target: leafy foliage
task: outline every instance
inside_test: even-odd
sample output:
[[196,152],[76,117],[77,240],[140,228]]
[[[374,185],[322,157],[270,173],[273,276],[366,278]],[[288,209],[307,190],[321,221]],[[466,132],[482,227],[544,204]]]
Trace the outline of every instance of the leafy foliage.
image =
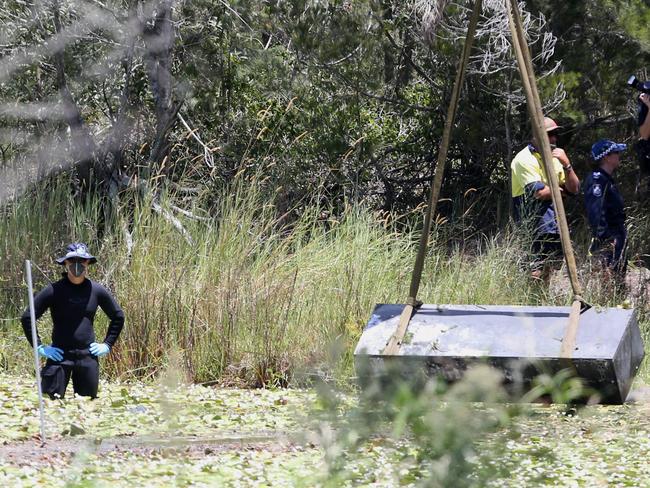
[[[644,454],[649,448],[648,403],[615,407],[586,407],[571,416],[558,407],[520,407],[518,416],[512,406],[473,404],[458,400],[495,398],[498,393],[482,373],[474,377],[478,382],[448,392],[444,402],[431,390],[420,397],[402,388],[394,391],[394,403],[387,394],[380,405],[363,405],[370,397],[317,395],[299,390],[243,390],[184,385],[176,380],[171,367],[159,383],[102,383],[98,400],[69,397],[62,401],[46,401],[47,443],[42,447],[32,438],[38,431],[37,397],[32,378],[0,375],[1,409],[0,481],[7,486],[130,486],[137,485],[214,486],[263,485],[270,486],[357,486],[364,483],[379,487],[433,485],[438,480],[461,476],[460,485],[498,487],[516,484],[609,484],[634,485],[650,475]],[[392,422],[386,423],[388,411],[376,407],[393,405]],[[341,463],[337,472],[327,470],[337,458]]]
[[[177,3],[170,0],[89,3],[60,0],[44,2],[8,2],[0,11],[6,43],[0,97],[7,126],[1,145],[4,165],[32,169],[14,174],[4,196],[53,169],[80,164],[77,133],[93,140],[95,177],[106,184],[110,195],[134,182],[129,177],[178,182],[186,178],[212,192],[213,198],[239,171],[264,171],[267,190],[283,213],[315,192],[339,213],[349,201],[367,201],[375,208],[403,211],[419,206],[425,196],[442,128],[445,107],[465,29],[467,5],[449,2],[441,18],[422,2],[363,1],[235,3],[207,0]],[[578,3],[543,0],[526,3],[525,17],[545,104],[566,128],[563,142],[581,174],[589,167],[588,146],[600,135],[626,140],[632,136],[634,96],[623,84],[631,72],[643,77],[649,51],[644,47],[646,7],[642,1],[593,0]],[[500,0],[487,0],[449,157],[451,165],[444,191],[456,204],[440,208],[443,215],[453,216],[459,203],[455,196],[471,188],[502,201],[489,210],[498,226],[507,220],[508,164],[516,149],[530,137]],[[174,4],[171,39],[155,18]],[[162,44],[174,41],[164,60],[152,46],[152,34]],[[83,124],[76,128],[63,107],[73,102]],[[163,79],[152,78],[151,57],[156,57]],[[60,101],[63,75],[71,98]],[[62,30],[58,35],[52,17],[58,12]],[[624,181],[632,188],[635,174],[629,172]],[[52,42],[59,36],[65,40],[58,48]]]

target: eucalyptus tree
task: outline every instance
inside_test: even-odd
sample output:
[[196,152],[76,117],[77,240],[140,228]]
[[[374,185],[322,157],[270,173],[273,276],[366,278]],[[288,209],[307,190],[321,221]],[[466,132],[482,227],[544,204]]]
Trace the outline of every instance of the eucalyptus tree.
[[[316,195],[336,209],[351,201],[366,201],[375,208],[410,211],[422,202],[432,174],[449,93],[464,35],[470,2],[462,0],[358,0],[306,0],[257,2],[250,0],[6,0],[0,8],[0,157],[3,198],[51,173],[70,168],[78,177],[77,194],[93,187],[112,197],[129,184],[150,192],[150,182],[189,180],[189,188],[207,188],[208,203],[235,174],[260,172],[270,195],[283,212]],[[647,23],[648,8],[641,0],[569,2],[532,0],[521,3],[546,110],[566,124],[574,145],[601,130],[615,128],[631,134],[634,101],[623,80],[634,71],[640,78],[648,64]],[[444,192],[457,196],[473,189],[498,190],[507,202],[508,162],[516,148],[529,138],[527,115],[512,53],[502,0],[486,0],[449,154],[450,166]],[[441,210],[449,214],[452,208],[446,203]]]
[[[413,0],[404,3],[385,0],[357,2],[277,2],[271,13],[279,38],[290,39],[283,45],[295,61],[291,79],[306,80],[311,91],[316,90],[319,104],[328,104],[327,118],[319,118],[318,112],[309,111],[313,124],[301,127],[304,131],[318,130],[318,137],[311,146],[302,145],[303,163],[313,168],[321,188],[334,195],[346,195],[348,199],[367,199],[382,209],[410,209],[420,205],[431,177],[449,95],[469,12],[467,2]],[[501,181],[507,180],[504,161],[510,157],[513,146],[521,140],[526,118],[524,99],[516,79],[516,64],[510,49],[504,1],[486,1],[460,115],[450,151],[451,167],[448,187],[451,194],[473,187],[493,184],[495,170]],[[525,13],[526,27],[536,54],[535,60],[541,75],[549,76],[560,68],[560,61],[553,58],[554,38],[543,16]],[[297,82],[286,86],[289,92],[298,96],[298,104],[307,107],[310,91],[303,95]],[[561,102],[564,95],[561,84],[546,101],[550,110]],[[298,181],[292,188],[306,190],[304,182]]]
[[5,128],[2,143],[4,158],[2,196],[7,197],[33,181],[70,167],[78,177],[77,192],[82,193],[99,184],[114,191],[124,183],[124,175],[138,167],[146,177],[162,165],[169,150],[169,135],[184,97],[183,91],[174,78],[173,55],[176,26],[173,18],[176,0],[81,1],[75,0],[36,0],[28,2],[8,1],[0,12],[2,23],[1,33],[4,55],[0,61],[0,111]]

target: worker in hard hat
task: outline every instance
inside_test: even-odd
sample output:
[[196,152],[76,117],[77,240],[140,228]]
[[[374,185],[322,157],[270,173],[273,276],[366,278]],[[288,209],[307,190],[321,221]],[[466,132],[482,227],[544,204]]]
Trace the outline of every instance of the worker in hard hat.
[[[550,270],[561,265],[562,250],[560,236],[548,178],[545,171],[538,142],[533,140],[514,157],[511,164],[512,195],[515,221],[530,230],[532,256],[531,273],[532,278],[548,280],[550,274]],[[576,195],[580,188],[580,182],[565,151],[557,145],[560,127],[552,118],[544,117],[544,123],[547,135],[552,148],[553,162],[562,195]]]

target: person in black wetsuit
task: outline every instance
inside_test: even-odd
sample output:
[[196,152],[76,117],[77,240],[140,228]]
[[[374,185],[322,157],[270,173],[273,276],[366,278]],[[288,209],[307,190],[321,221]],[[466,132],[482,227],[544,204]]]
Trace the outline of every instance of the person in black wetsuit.
[[[86,277],[88,265],[96,262],[96,258],[89,253],[86,245],[82,243],[72,243],[67,248],[65,256],[56,259],[57,263],[65,266],[66,271],[60,280],[47,286],[35,296],[34,302],[36,319],[40,318],[46,310],[50,309],[53,325],[51,346],[42,345],[37,332],[38,353],[48,359],[42,370],[42,390],[52,398],[64,397],[68,383],[72,377],[74,392],[79,395],[96,398],[98,389],[99,373],[98,357],[108,354],[118,338],[124,324],[124,313],[110,293],[101,285]],[[97,343],[93,325],[94,318],[98,305],[111,320],[103,343]],[[27,340],[32,344],[30,312],[28,308],[20,318]]]
[[614,173],[620,164],[620,154],[627,148],[626,144],[619,143],[609,140],[600,140],[592,146],[591,152],[593,160],[598,167],[587,176],[584,183],[584,196],[586,211],[592,234],[592,239],[589,250],[590,254],[598,256],[605,269],[621,282],[625,276],[627,265],[625,253],[627,242],[626,217],[623,198],[614,179]]

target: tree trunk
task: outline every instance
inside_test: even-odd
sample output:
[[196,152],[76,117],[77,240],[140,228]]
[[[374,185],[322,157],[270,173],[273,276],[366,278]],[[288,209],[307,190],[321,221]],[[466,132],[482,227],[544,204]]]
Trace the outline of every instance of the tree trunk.
[[[172,52],[175,36],[175,31],[172,19],[172,11],[174,4],[174,0],[161,0],[156,6],[152,24],[143,21],[143,35],[146,51],[144,58],[147,75],[154,100],[156,120],[155,135],[149,158],[149,167],[146,171],[145,177],[150,177],[153,164],[161,164],[169,152],[170,147],[169,138],[169,133],[176,121],[176,116],[183,101],[173,101],[173,79],[171,71],[172,63]],[[168,173],[169,165],[167,169],[163,169],[164,174]]]
[[[70,151],[79,179],[77,190],[77,194],[85,194],[91,186],[92,171],[95,165],[97,148],[92,137],[84,123],[81,112],[68,87],[66,78],[64,54],[66,49],[63,47],[54,54],[54,62],[56,69],[56,84],[60,95],[66,122],[70,130]],[[60,16],[60,0],[54,0],[52,4],[54,25],[56,34],[60,36],[63,31]]]
[[[390,45],[384,42],[384,82],[387,87],[391,85],[394,77],[394,64],[393,47]],[[392,0],[382,0],[381,4],[382,12],[382,17],[384,21],[384,28],[386,28],[386,23],[390,23],[393,18],[392,3],[391,5]]]

